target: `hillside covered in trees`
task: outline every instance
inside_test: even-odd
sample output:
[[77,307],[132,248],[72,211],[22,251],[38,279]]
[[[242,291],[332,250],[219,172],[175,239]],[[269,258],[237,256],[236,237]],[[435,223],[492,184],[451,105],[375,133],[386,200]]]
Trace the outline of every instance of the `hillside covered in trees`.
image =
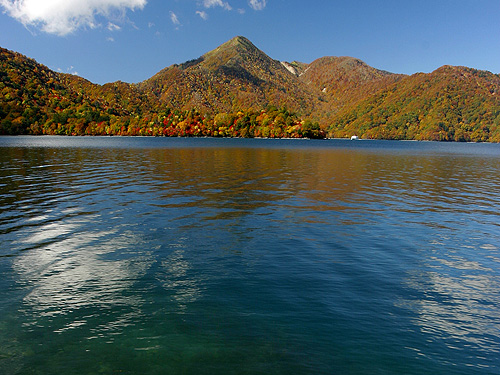
[[98,85],[77,76],[58,73],[18,53],[0,48],[0,134],[119,135],[265,137],[348,137],[356,135],[362,138],[500,142],[500,75],[463,67],[444,66],[429,74],[419,73],[409,76],[391,73],[376,69],[355,58],[347,57],[323,57],[308,64],[297,62],[280,62],[272,59],[245,38],[236,37],[197,59],[178,65],[167,67],[146,81],[135,84],[117,82]]

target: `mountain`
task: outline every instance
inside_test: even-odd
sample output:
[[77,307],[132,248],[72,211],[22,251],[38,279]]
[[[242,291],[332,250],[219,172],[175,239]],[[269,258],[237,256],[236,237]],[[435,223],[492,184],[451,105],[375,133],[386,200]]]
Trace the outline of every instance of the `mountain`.
[[301,81],[322,91],[330,105],[340,108],[350,104],[360,98],[373,93],[384,87],[401,79],[404,75],[395,74],[373,68],[369,66],[361,60],[350,57],[324,57],[314,61],[310,64],[305,66],[304,72],[299,75]]
[[[0,89],[2,94],[0,104],[1,134],[38,133],[40,124],[61,121],[64,116],[74,117],[75,111],[80,111],[81,117],[97,120],[100,118],[100,109],[108,107],[105,102],[100,96],[93,100],[83,91],[77,91],[72,89],[67,81],[78,81],[89,90],[93,87],[99,87],[81,78],[57,73],[40,64],[16,52],[0,49]],[[71,108],[68,112],[63,112],[68,108]]]
[[0,48],[0,90],[2,94],[0,100],[0,134],[64,134],[101,133],[93,127],[97,124],[103,124],[118,123],[131,117],[143,116],[159,104],[146,93],[140,91],[135,85],[119,82],[98,85],[78,76],[55,72],[31,59],[15,52]]
[[328,124],[341,109],[354,103],[358,100],[363,98],[380,90],[404,77],[404,75],[395,74],[373,68],[362,61],[351,57],[324,57],[314,61],[309,64],[303,64],[293,63],[298,68],[299,72],[298,76],[301,81],[311,88],[322,93],[321,99],[323,103],[321,110],[314,113],[316,119],[320,119],[323,124]]
[[98,85],[80,77],[55,72],[18,53],[0,48],[0,134],[67,134],[182,135],[292,137],[320,137],[326,135],[337,137],[359,136],[363,138],[412,139],[500,142],[500,75],[464,67],[444,66],[429,74],[419,73],[410,76],[391,73],[371,67],[358,59],[350,57],[322,57],[310,63],[282,62],[272,59],[245,38],[238,36],[194,60],[170,66],[143,82],[136,84],[117,82]]
[[405,77],[361,99],[352,105],[344,108],[336,114],[329,129],[332,136],[340,137],[361,134],[366,138],[460,141],[489,141],[500,142],[500,75],[464,67],[444,66],[429,74],[420,73]]
[[180,65],[173,65],[161,71],[151,78],[137,85],[141,91],[154,93],[162,104],[181,109],[197,109],[201,111],[220,112],[230,112],[246,108],[263,108],[270,104],[280,107],[284,106],[307,116],[314,111],[317,101],[317,96],[305,86],[278,61],[272,59],[256,47],[246,38],[238,36],[196,59]]

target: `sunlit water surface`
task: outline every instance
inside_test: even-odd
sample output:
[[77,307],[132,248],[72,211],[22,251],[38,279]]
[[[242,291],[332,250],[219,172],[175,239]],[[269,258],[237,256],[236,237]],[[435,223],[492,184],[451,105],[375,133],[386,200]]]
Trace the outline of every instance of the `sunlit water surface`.
[[0,374],[500,374],[500,145],[407,142],[208,139],[0,137]]

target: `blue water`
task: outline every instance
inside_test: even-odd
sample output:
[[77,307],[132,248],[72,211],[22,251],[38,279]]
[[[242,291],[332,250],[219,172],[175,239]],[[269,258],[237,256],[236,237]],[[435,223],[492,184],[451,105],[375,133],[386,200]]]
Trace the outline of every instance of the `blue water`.
[[127,138],[0,137],[0,374],[500,374],[500,145],[381,141]]

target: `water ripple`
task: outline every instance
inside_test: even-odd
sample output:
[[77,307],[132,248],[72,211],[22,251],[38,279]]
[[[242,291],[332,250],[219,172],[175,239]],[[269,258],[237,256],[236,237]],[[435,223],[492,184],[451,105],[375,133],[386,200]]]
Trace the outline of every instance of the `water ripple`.
[[475,154],[465,145],[435,145],[406,143],[278,142],[255,143],[230,139],[225,147],[217,140],[181,140],[28,138],[29,146],[6,147],[2,138],[0,158],[0,353],[0,373],[61,373],[69,360],[78,364],[79,373],[167,373],[198,373],[193,369],[207,368],[212,372],[284,373],[421,374],[423,369],[432,374],[495,374],[499,372],[500,308],[500,151],[474,144]]

